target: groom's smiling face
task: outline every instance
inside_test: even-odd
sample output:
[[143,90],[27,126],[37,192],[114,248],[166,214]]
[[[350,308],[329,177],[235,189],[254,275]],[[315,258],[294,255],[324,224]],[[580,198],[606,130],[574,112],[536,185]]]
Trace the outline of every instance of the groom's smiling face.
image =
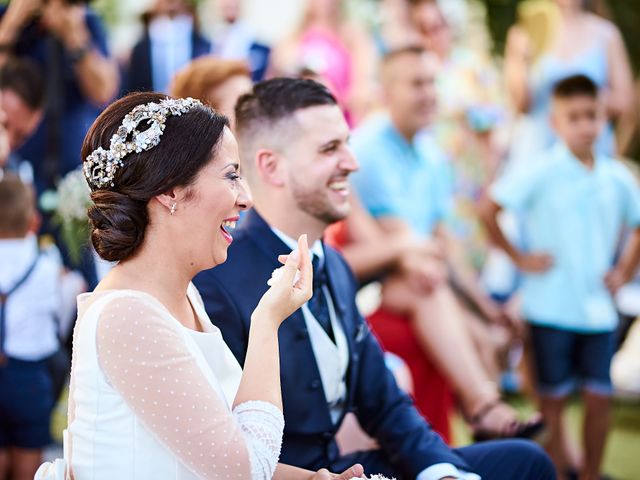
[[306,213],[328,224],[344,219],[350,211],[350,192],[348,176],[358,169],[358,164],[348,145],[349,128],[339,107],[335,105],[321,105],[302,109],[295,112],[292,126],[296,131],[290,134],[291,140],[286,148],[287,180],[288,187],[297,207]]

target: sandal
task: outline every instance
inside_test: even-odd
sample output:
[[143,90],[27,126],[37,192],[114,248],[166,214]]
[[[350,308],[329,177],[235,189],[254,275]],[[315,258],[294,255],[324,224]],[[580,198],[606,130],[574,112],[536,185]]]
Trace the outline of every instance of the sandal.
[[506,406],[508,405],[499,398],[488,403],[469,419],[473,432],[473,438],[475,442],[499,439],[516,438],[530,439],[535,440],[545,431],[545,425],[539,413],[528,420],[522,421],[515,419],[509,423],[508,428],[493,428],[482,425],[489,414],[497,408]]
[[[579,474],[577,470],[573,468],[569,468],[565,470],[565,477],[563,477],[567,480],[578,480],[579,478]],[[606,474],[602,474],[600,477],[601,480],[616,480],[612,477]]]

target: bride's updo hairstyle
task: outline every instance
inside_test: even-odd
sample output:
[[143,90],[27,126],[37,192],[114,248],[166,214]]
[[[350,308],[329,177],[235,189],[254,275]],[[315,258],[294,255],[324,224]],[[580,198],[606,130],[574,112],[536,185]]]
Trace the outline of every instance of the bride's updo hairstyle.
[[[142,244],[149,221],[148,202],[154,197],[177,187],[187,187],[193,183],[201,169],[214,157],[228,122],[225,117],[198,103],[181,114],[168,115],[158,144],[139,152],[133,151],[120,158],[122,163],[115,171],[110,182],[106,185],[89,181],[92,203],[88,210],[91,241],[100,258],[110,261],[121,261],[131,257]],[[87,158],[100,148],[109,151],[113,135],[122,127],[123,120],[135,107],[153,102],[157,104],[167,99],[166,95],[155,93],[133,93],[118,100],[106,108],[91,126],[83,142],[81,153],[86,168],[90,162]],[[144,120],[137,128],[141,131],[148,127]]]

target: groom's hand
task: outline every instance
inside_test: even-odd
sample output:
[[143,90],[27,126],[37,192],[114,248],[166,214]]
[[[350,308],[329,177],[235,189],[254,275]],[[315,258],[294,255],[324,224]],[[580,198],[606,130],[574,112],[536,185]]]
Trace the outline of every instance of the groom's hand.
[[331,473],[326,469],[322,469],[317,472],[312,476],[310,480],[351,480],[354,478],[363,478],[364,473],[364,469],[360,464],[356,464],[344,472],[340,474],[335,474]]

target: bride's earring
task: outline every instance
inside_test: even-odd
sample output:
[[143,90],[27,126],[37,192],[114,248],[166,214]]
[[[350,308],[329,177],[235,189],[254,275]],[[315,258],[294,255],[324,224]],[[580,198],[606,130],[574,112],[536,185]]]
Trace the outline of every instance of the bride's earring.
[[170,211],[170,215],[173,215],[175,213],[176,209],[177,203],[174,202],[171,207]]

